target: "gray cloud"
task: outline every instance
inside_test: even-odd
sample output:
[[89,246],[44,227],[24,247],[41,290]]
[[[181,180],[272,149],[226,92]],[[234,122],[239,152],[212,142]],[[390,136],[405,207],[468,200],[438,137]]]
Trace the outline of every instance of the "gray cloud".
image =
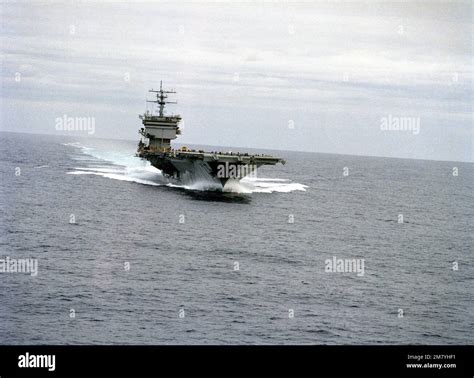
[[[178,105],[169,109],[183,114],[185,126],[182,143],[207,144],[435,159],[472,161],[472,82],[471,3],[299,3],[221,4],[123,3],[2,3],[2,59],[1,84],[2,130],[54,133],[54,119],[64,114],[96,117],[96,136],[134,139],[139,125],[137,114],[144,110],[147,89],[158,86],[160,79],[178,91]],[[419,117],[421,126],[419,134],[380,131],[380,118],[389,115],[405,117]],[[15,81],[15,73],[21,73],[21,81]],[[290,121],[294,122],[294,128],[288,127]]]

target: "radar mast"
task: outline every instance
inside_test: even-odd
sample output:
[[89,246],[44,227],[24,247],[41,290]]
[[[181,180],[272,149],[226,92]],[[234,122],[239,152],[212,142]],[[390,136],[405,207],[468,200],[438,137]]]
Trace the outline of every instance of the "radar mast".
[[157,90],[149,90],[149,92],[157,93],[156,94],[156,100],[147,100],[147,102],[157,103],[159,106],[159,115],[160,117],[164,117],[164,110],[165,104],[177,104],[177,101],[165,101],[168,97],[167,93],[168,94],[173,93],[173,94],[177,92],[173,91],[164,91],[162,88],[162,81],[160,81],[160,90],[156,91]]

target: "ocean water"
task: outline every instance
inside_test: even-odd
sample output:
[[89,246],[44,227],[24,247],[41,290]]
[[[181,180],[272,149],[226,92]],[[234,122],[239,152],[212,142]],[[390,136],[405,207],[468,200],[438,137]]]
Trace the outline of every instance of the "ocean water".
[[[474,340],[473,196],[474,174],[473,164],[272,151],[287,160],[287,164],[260,169],[257,178],[230,186],[224,193],[206,190],[205,182],[182,187],[167,184],[157,170],[134,156],[136,142],[8,133],[0,133],[0,259],[38,259],[38,275],[0,272],[0,344],[472,344]],[[363,260],[364,272],[326,272],[328,259]]]

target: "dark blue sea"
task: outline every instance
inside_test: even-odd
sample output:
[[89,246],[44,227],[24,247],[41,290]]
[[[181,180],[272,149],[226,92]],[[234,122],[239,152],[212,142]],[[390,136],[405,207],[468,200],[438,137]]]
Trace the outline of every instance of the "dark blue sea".
[[[473,264],[474,164],[280,151],[261,151],[285,158],[288,164],[261,168],[257,176],[219,192],[205,190],[205,182],[182,187],[168,184],[157,170],[134,156],[136,142],[10,133],[0,133],[0,259],[37,259],[37,273],[0,271],[0,344],[472,344],[474,340],[474,271]],[[364,272],[328,271],[327,262],[336,259],[364,261]]]

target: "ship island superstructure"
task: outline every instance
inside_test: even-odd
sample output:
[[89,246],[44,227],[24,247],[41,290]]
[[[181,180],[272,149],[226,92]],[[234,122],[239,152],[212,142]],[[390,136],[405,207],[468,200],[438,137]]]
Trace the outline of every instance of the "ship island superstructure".
[[158,104],[158,114],[147,111],[138,117],[142,120],[143,127],[138,132],[143,136],[138,145],[137,156],[150,161],[151,165],[160,170],[169,181],[184,184],[201,180],[211,181],[223,188],[229,179],[239,180],[248,175],[255,175],[257,168],[263,165],[274,165],[278,163],[286,164],[283,159],[263,154],[252,154],[244,153],[195,150],[186,147],[172,148],[171,141],[176,139],[181,133],[179,126],[182,116],[173,114],[165,115],[165,105],[170,103],[174,104],[178,102],[167,101],[168,95],[176,91],[164,91],[160,81],[160,89],[148,91],[156,94],[156,100],[146,101]]

